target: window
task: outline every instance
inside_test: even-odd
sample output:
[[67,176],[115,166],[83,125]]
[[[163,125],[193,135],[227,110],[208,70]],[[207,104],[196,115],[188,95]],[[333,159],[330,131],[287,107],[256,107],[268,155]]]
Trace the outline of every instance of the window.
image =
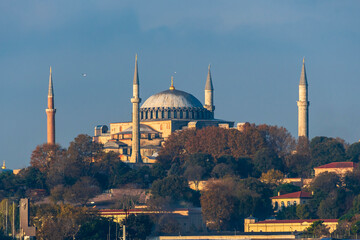
[[287,206],[290,206],[291,205],[290,201],[287,201]]
[[279,206],[278,207],[278,202],[275,202],[275,204],[274,209],[277,210]]
[[281,202],[281,206],[283,209],[284,205],[284,202],[282,200]]
[[297,204],[297,202],[295,200],[294,203],[295,207]]

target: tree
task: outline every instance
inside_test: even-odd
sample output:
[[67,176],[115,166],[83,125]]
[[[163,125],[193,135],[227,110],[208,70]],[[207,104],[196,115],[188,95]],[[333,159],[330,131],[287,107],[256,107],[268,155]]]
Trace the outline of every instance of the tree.
[[58,202],[62,202],[64,201],[64,197],[66,189],[64,186],[65,185],[60,184],[51,189],[50,194],[50,198],[54,203],[55,205]]
[[321,192],[329,193],[336,189],[341,184],[340,179],[338,175],[334,173],[325,172],[320,174],[314,179],[313,180],[311,184],[311,189],[316,192],[323,191]]
[[[342,189],[337,189],[329,194],[324,200],[320,202],[317,213],[318,216],[323,219],[336,219],[343,215],[346,211],[350,208],[352,200],[352,196],[348,196],[344,190]],[[351,197],[349,198],[346,197]]]
[[279,192],[282,194],[284,194],[296,192],[300,191],[302,189],[298,186],[295,186],[295,185],[288,183],[284,183],[286,184],[282,184],[276,187],[273,193],[273,195],[277,196]]
[[272,192],[268,185],[263,183],[257,179],[253,178],[248,178],[244,179],[237,180],[237,186],[234,192],[239,202],[237,211],[239,216],[239,221],[251,215],[260,218],[265,218],[269,216],[272,212],[272,206],[270,198],[272,196]]
[[360,194],[360,171],[359,169],[355,169],[353,172],[349,172],[345,175],[344,180],[344,184],[346,189],[353,193],[355,195],[356,195]]
[[296,214],[299,219],[310,219],[312,218],[310,209],[308,204],[299,204],[301,205],[297,205],[296,210]]
[[303,136],[299,136],[296,145],[296,153],[300,155],[309,156],[310,156],[310,146],[309,139],[307,137]]
[[86,205],[86,204],[90,198],[94,197],[101,192],[101,191],[96,180],[90,177],[81,177],[74,185],[66,189],[64,196],[66,200],[72,203],[79,203],[82,205]]
[[310,177],[312,172],[311,163],[311,159],[310,155],[305,155],[296,153],[296,154],[289,155],[284,158],[284,160],[286,171],[285,171],[288,175],[290,177],[299,177],[308,178]]
[[43,145],[38,145],[34,151],[32,152],[30,164],[34,167],[39,169],[41,172],[46,173],[49,169],[52,162],[60,159],[64,158],[65,150],[60,145],[56,144],[41,144]]
[[93,218],[95,213],[91,212],[89,209],[76,207],[69,205],[59,204],[61,205],[47,205],[33,206],[33,208],[36,213],[34,218],[34,222],[37,228],[37,238],[42,239],[62,240],[65,239],[75,239],[75,238],[81,227],[84,223]]
[[343,143],[342,143],[337,140],[333,138],[323,137],[316,137],[311,140],[310,145],[310,150],[312,161],[312,167],[316,167],[322,165],[332,162],[338,162],[345,161],[345,149]]
[[289,220],[290,219],[299,219],[298,215],[297,214],[297,207],[296,205],[292,205],[281,209],[277,214],[276,218],[280,220],[285,219]]
[[359,162],[360,160],[360,142],[356,142],[356,143],[351,144],[346,151],[346,156],[350,161],[355,162]]
[[271,202],[269,198],[271,195],[271,191],[267,186],[256,179],[252,178],[244,179],[240,179],[233,177],[227,177],[227,178],[210,181],[206,186],[205,190],[201,194],[201,203],[203,216],[208,222],[210,228],[218,230],[229,230],[235,228],[242,228],[243,219],[251,215],[261,218],[269,216],[272,212]]
[[130,239],[138,240],[139,239],[143,239],[145,240],[148,235],[150,235],[153,225],[154,224],[150,217],[147,215],[140,214],[135,216],[134,214],[130,214],[127,218],[122,221],[122,225],[125,225],[126,227],[127,234]]
[[190,181],[194,181],[196,188],[198,188],[199,182],[202,180],[205,173],[205,169],[202,167],[198,165],[193,166],[189,165],[186,169],[184,173],[184,177],[186,178]]
[[266,141],[267,145],[267,147],[273,150],[278,156],[283,157],[291,153],[295,148],[296,147],[295,140],[287,130],[283,127],[271,126],[263,124],[264,125],[259,125],[258,128],[259,129],[261,134]]
[[180,226],[179,222],[171,215],[169,214],[165,214],[160,217],[158,222],[159,226],[159,231],[162,233],[169,234],[173,233],[174,234],[178,234],[180,230]]
[[187,193],[189,193],[189,190],[188,183],[185,178],[171,175],[160,180],[154,181],[151,188],[151,192],[154,198],[155,197],[164,197],[162,198],[169,197],[173,203],[183,199],[187,198]]
[[329,230],[330,228],[325,226],[323,223],[323,221],[319,220],[314,222],[305,230],[305,234],[313,236],[318,238],[321,237],[325,236],[329,236],[330,234]]
[[[108,218],[98,217],[100,216],[95,216],[90,219],[81,225],[81,226],[77,234],[75,239],[82,240],[99,240],[108,239],[108,237],[111,237],[111,239],[115,239],[116,233],[120,228],[118,223],[115,223],[112,219]],[[120,232],[118,232],[118,235],[120,235]]]
[[208,227],[215,230],[223,230],[230,221],[234,213],[235,203],[235,198],[232,193],[234,186],[235,188],[234,181],[230,179],[223,180],[211,181],[206,185],[206,190],[202,192],[200,200],[201,200],[202,212],[203,216],[209,224]]
[[283,162],[273,150],[269,148],[264,148],[257,151],[253,159],[253,163],[256,169],[260,172],[266,172],[269,170],[273,169],[278,170],[282,170],[283,168]]
[[215,166],[212,171],[211,176],[215,178],[224,178],[225,176],[229,176],[234,175],[234,172],[232,167],[231,166],[231,165],[223,163],[220,163]]
[[271,169],[265,173],[263,172],[260,179],[262,182],[273,185],[279,185],[282,181],[284,179],[284,175],[281,171],[272,169]]
[[214,166],[214,162],[213,158],[210,154],[196,153],[194,154],[192,154],[186,157],[186,164],[185,162],[186,167],[190,167],[199,166],[203,168],[205,177],[208,177],[210,174]]
[[24,184],[28,189],[32,188],[32,189],[36,188],[41,189],[45,189],[46,187],[46,173],[40,171],[39,168],[38,168],[31,166],[21,170],[19,173],[19,177],[21,178],[24,183]]

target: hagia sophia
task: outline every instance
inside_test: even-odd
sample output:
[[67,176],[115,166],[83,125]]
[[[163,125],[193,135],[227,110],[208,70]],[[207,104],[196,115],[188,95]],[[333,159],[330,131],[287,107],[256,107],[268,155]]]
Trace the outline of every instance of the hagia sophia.
[[[105,153],[112,151],[118,153],[121,160],[128,163],[152,163],[156,162],[157,153],[163,144],[173,132],[186,129],[198,129],[209,126],[216,126],[224,128],[234,128],[234,121],[223,120],[215,118],[214,89],[209,65],[205,86],[205,94],[204,105],[196,97],[189,93],[176,89],[172,77],[169,89],[153,95],[148,98],[140,107],[141,99],[139,95],[140,85],[138,70],[137,56],[136,55],[133,83],[133,96],[131,99],[132,107],[132,121],[110,123],[109,126],[105,125],[99,125],[95,127],[93,141],[98,142],[103,144]],[[305,67],[305,61],[303,60],[299,86],[299,101],[297,101],[298,111],[298,136],[308,138],[309,134],[309,115],[308,86]],[[47,119],[47,139],[49,144],[55,144],[55,121],[54,94],[51,70],[50,69],[48,98]],[[239,123],[236,127],[241,130],[242,123]]]

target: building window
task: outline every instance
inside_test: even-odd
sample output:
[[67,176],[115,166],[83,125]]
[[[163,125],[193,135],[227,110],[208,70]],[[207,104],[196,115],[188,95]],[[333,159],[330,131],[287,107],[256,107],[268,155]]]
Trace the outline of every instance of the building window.
[[295,207],[297,204],[297,202],[295,200],[294,203]]
[[287,201],[287,206],[290,206],[291,205],[290,201]]
[[284,205],[284,202],[282,200],[281,202],[281,206],[283,209]]
[[275,204],[274,209],[277,210],[279,206],[278,207],[278,202],[275,202]]

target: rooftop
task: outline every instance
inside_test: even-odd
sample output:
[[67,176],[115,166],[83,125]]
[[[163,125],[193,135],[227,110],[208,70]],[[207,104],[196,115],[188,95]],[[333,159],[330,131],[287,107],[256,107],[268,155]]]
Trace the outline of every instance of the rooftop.
[[260,221],[256,223],[280,223],[301,223],[308,222],[313,223],[311,222],[320,221],[318,220],[325,222],[338,222],[338,219],[299,219],[295,220],[270,220]]
[[300,191],[296,192],[295,192],[281,195],[273,197],[271,197],[271,199],[275,199],[290,198],[312,198],[312,194],[308,192]]
[[333,162],[328,164],[327,164],[316,167],[313,169],[322,168],[354,168],[356,167],[356,163],[352,162]]

